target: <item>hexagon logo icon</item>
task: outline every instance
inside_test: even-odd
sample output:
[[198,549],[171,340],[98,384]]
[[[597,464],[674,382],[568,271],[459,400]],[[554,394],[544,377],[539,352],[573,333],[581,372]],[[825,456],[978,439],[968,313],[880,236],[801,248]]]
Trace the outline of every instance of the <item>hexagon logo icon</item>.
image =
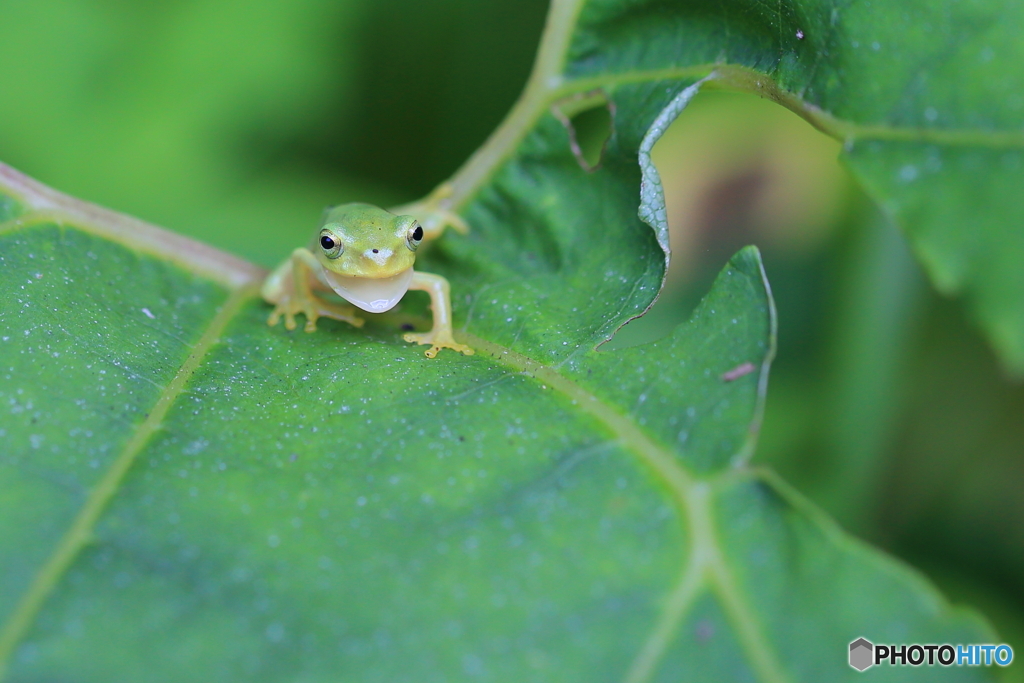
[[862,672],[873,665],[873,644],[869,641],[861,637],[849,644],[849,665],[855,669]]

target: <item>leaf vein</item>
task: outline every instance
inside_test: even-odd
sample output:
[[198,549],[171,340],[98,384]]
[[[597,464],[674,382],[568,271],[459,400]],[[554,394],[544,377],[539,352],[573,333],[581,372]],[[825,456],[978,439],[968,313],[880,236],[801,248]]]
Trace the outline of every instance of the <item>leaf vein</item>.
[[689,532],[689,552],[675,587],[670,592],[660,618],[625,676],[625,683],[642,683],[649,679],[702,586],[709,581],[727,614],[760,679],[768,683],[782,683],[789,680],[753,614],[727,569],[715,528],[711,507],[711,487],[708,482],[698,478],[670,452],[655,442],[630,419],[555,369],[505,347],[464,332],[465,341],[494,359],[540,381],[571,399],[579,408],[599,421],[615,435],[623,447],[633,452],[659,476],[668,489]]
[[133,465],[137,456],[162,425],[163,419],[207,354],[218,342],[225,327],[237,313],[242,304],[256,293],[255,284],[231,292],[173,378],[163,390],[145,420],[141,423],[106,473],[89,494],[79,512],[49,557],[36,574],[32,582],[10,617],[0,630],[0,682],[4,679],[14,651],[31,627],[43,606],[80,553],[93,539],[93,531],[98,520],[118,491],[121,483]]

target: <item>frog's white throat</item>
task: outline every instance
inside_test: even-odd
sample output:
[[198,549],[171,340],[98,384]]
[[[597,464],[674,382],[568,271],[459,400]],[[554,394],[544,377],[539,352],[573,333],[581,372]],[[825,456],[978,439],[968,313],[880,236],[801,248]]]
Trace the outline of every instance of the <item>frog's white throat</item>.
[[341,297],[365,311],[375,313],[383,313],[393,308],[407,292],[414,273],[411,267],[395,275],[384,278],[375,278],[344,276],[324,269],[322,274],[327,284]]

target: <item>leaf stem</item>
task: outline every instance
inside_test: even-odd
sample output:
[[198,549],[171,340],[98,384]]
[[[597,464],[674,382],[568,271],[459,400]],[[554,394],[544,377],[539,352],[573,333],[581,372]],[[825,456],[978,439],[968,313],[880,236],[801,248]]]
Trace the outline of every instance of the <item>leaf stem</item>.
[[532,71],[523,92],[504,120],[479,149],[463,164],[450,181],[452,192],[450,200],[453,210],[463,207],[504,161],[532,127],[539,116],[556,100],[563,81],[562,70],[575,24],[584,0],[552,0]]

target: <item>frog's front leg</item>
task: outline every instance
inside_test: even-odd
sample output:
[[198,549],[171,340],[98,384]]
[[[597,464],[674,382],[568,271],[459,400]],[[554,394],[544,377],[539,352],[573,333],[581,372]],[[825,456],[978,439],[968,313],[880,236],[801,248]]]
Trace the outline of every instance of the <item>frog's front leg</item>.
[[441,348],[449,348],[467,355],[473,355],[473,349],[454,340],[452,327],[449,283],[444,277],[427,273],[415,272],[408,289],[426,291],[430,294],[433,317],[433,328],[427,333],[406,333],[403,338],[409,342],[432,345],[424,354],[429,358],[434,358]]
[[292,330],[296,328],[295,314],[300,313],[306,315],[305,332],[312,332],[316,330],[316,320],[321,316],[333,318],[360,327],[364,324],[364,320],[355,316],[354,307],[338,305],[321,299],[313,294],[310,284],[314,279],[313,272],[320,266],[313,254],[303,247],[294,251],[291,257],[275,270],[267,279],[261,289],[261,294],[266,301],[276,306],[268,318],[268,325],[275,326],[284,315],[286,328]]

